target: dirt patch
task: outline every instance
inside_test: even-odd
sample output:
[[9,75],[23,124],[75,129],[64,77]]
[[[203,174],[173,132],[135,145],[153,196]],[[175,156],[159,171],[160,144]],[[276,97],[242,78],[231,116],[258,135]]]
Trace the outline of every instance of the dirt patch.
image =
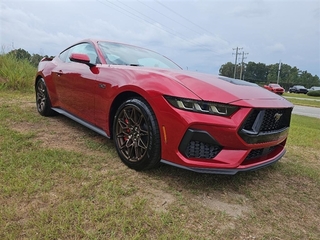
[[7,80],[1,77],[0,78],[0,84],[3,83],[5,83]]
[[175,196],[163,190],[150,187],[149,188],[141,189],[135,194],[131,196],[126,199],[126,203],[130,208],[132,203],[132,198],[141,199],[142,199],[146,200],[148,206],[152,209],[158,212],[168,212],[170,207],[176,200]]
[[[209,193],[211,194],[199,195],[201,196],[196,196],[195,200],[205,207],[215,211],[220,211],[232,217],[236,218],[241,217],[245,214],[251,211],[250,206],[248,206],[247,201],[248,201],[246,197],[242,195],[239,194],[229,193],[228,196],[221,196],[220,197],[221,193]],[[233,199],[234,202],[242,202],[243,204],[230,203],[224,202],[222,198]]]
[[162,190],[151,188],[149,191],[148,198],[151,200],[151,204],[156,211],[168,211],[169,206],[176,200],[174,196]]
[[10,127],[14,130],[21,133],[26,133],[31,131],[35,133],[35,140],[40,142],[40,147],[47,148],[63,149],[69,151],[85,152],[83,141],[84,134],[81,126],[71,126],[69,120],[62,116],[57,116],[52,118],[47,118],[43,121],[35,123],[25,122],[15,123]]

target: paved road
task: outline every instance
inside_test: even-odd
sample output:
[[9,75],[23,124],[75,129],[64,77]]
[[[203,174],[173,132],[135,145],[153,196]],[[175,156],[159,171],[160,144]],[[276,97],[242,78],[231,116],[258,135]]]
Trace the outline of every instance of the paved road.
[[320,108],[313,107],[301,106],[295,105],[293,109],[293,114],[302,115],[312,117],[320,118]]

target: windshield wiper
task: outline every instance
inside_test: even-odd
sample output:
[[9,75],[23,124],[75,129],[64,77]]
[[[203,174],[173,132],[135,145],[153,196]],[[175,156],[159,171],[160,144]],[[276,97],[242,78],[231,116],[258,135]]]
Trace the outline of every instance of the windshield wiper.
[[131,63],[126,65],[133,66],[144,66],[137,63]]

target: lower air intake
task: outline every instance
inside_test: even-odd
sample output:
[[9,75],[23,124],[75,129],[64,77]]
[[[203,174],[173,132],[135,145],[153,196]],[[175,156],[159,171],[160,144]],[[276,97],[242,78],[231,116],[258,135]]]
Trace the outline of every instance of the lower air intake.
[[261,157],[265,156],[274,151],[277,146],[272,146],[272,147],[257,149],[251,150],[249,154],[248,155],[245,160],[248,160]]
[[210,145],[210,144],[198,141],[190,141],[186,149],[185,155],[189,158],[202,158],[209,159],[213,158],[221,151],[222,147],[218,145]]

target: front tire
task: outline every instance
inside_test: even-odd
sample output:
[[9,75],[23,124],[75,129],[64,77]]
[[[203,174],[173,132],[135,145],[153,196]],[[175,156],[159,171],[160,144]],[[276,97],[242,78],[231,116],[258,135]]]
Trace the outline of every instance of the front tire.
[[141,170],[153,168],[159,165],[161,148],[160,134],[158,124],[154,113],[149,104],[140,98],[134,98],[126,101],[119,107],[115,116],[113,128],[113,136],[117,152],[122,162],[130,168],[137,170]]
[[37,109],[40,115],[45,116],[52,116],[57,114],[56,112],[51,109],[51,102],[48,93],[46,85],[43,78],[42,78],[37,81],[35,91],[36,89],[36,103]]

